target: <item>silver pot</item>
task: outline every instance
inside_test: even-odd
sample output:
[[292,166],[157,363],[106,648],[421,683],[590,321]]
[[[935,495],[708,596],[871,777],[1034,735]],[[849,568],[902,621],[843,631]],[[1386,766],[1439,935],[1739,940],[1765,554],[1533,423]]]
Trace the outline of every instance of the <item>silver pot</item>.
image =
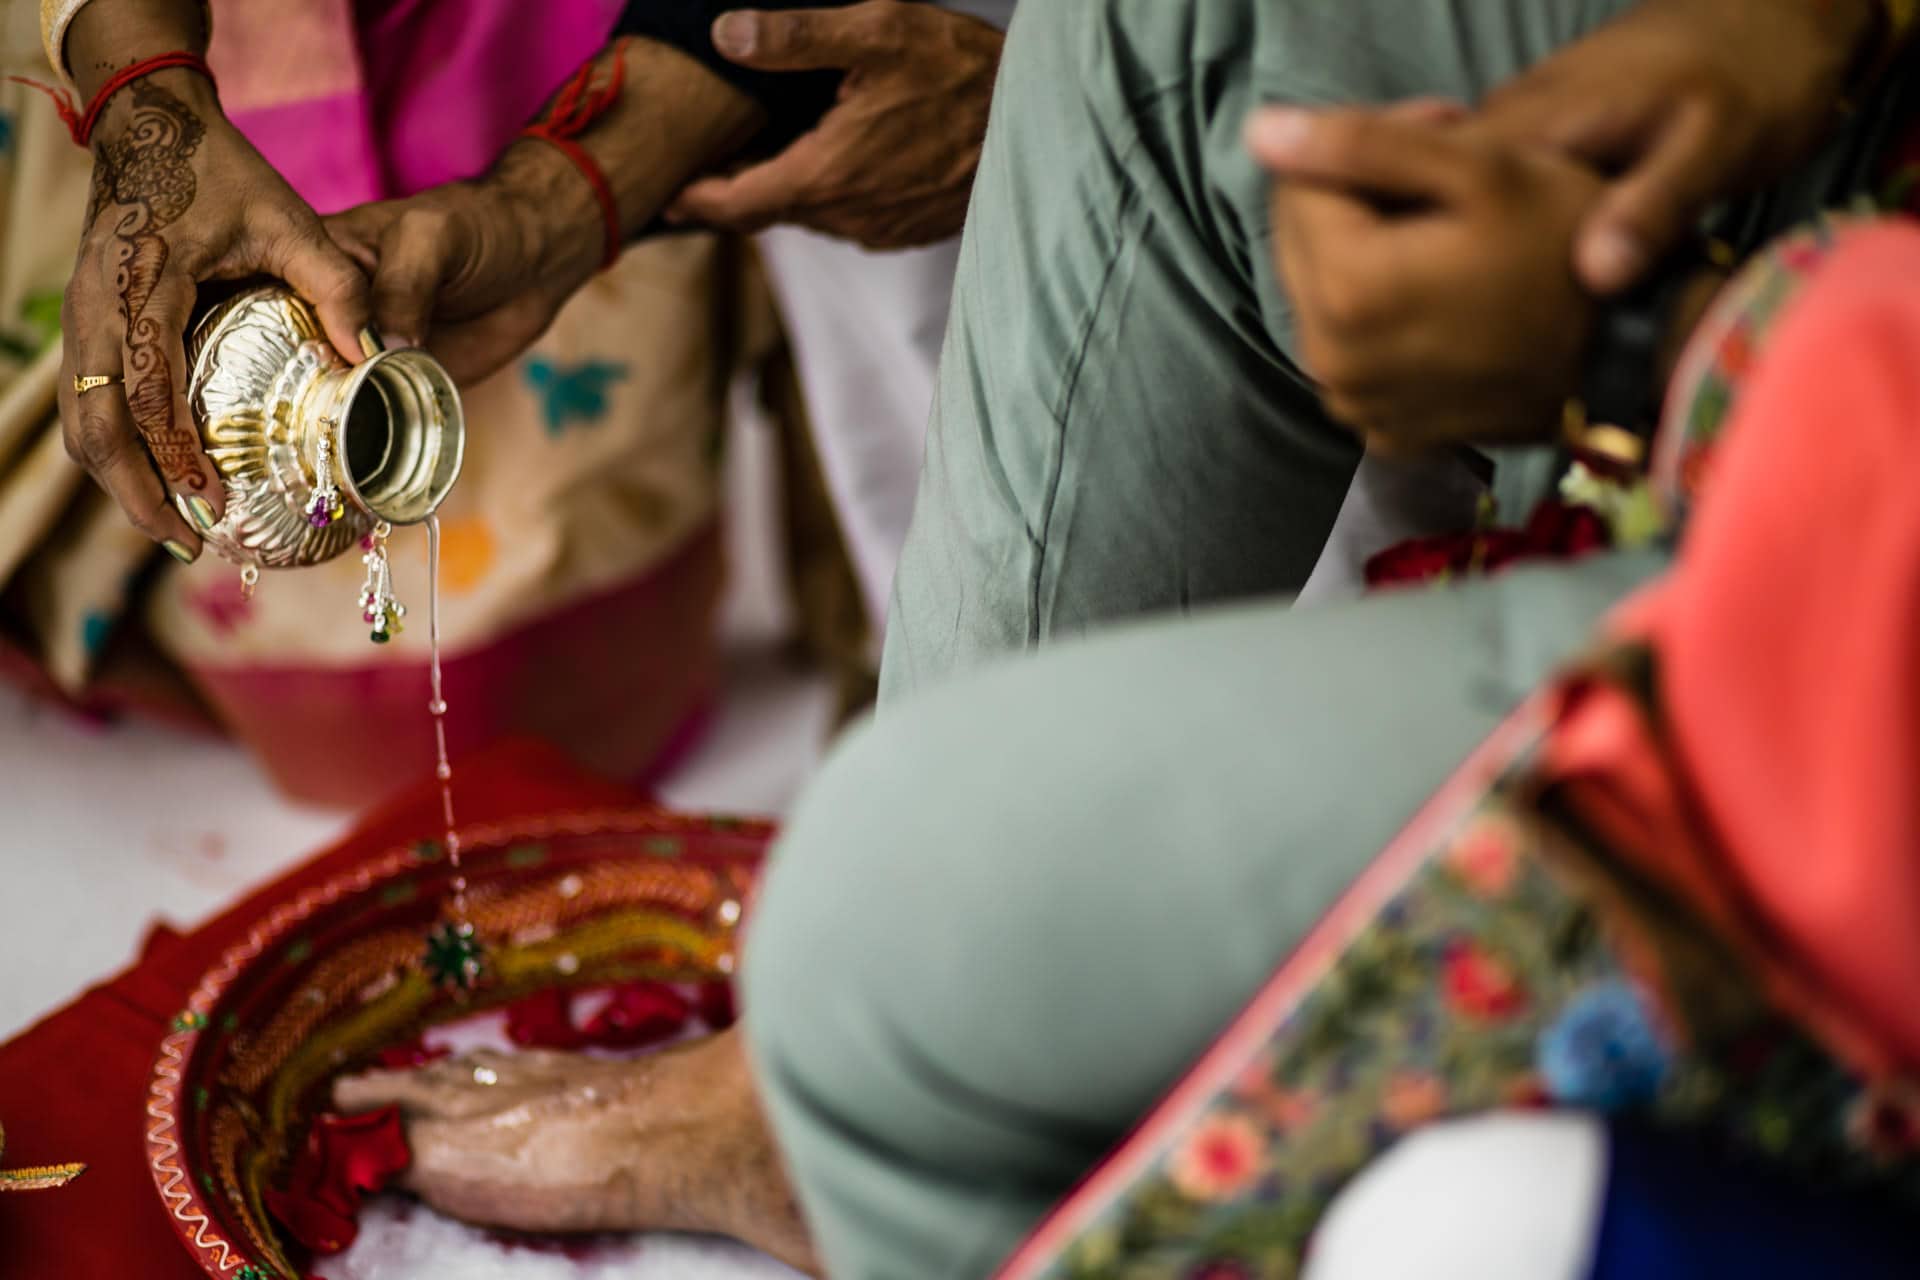
[[[439,507],[458,477],[464,452],[464,421],[457,391],[443,367],[421,350],[377,352],[357,366],[349,365],[325,339],[313,308],[282,285],[249,289],[213,307],[196,325],[188,343],[190,408],[209,456],[225,484],[225,517],[204,536],[208,545],[238,565],[269,569],[305,566],[328,560],[355,546],[382,522],[396,526],[421,523]],[[341,500],[324,521],[313,515],[323,461]]]

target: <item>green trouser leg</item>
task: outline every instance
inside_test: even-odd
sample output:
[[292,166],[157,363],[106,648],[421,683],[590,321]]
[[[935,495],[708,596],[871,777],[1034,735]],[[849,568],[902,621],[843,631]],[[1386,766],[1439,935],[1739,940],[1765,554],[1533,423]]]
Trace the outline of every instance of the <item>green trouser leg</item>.
[[[1115,619],[1298,591],[1314,569],[1361,457],[1353,434],[1328,421],[1309,381],[1292,361],[1293,315],[1271,264],[1269,186],[1240,143],[1244,119],[1259,102],[1369,103],[1438,93],[1467,101],[1629,6],[1630,0],[1027,0],[1015,12],[963,243],[916,513],[896,581],[883,680],[889,698],[1001,653],[1076,635]],[[1435,460],[1433,486],[1465,495],[1452,528],[1471,522],[1474,507],[1463,461]]]
[[1445,590],[1415,590],[1349,605],[1296,612],[1276,603],[1139,627],[1013,663],[912,699],[854,735],[808,791],[779,846],[747,939],[746,1025],[771,1117],[833,1280],[942,1280],[985,1275],[1047,1208],[1137,1120],[1224,1025],[1339,892],[1523,694],[1582,644],[1603,609],[1660,566],[1657,557],[1622,555]]
[[[1632,0],[1026,0],[1015,13],[965,233],[915,516],[900,564],[888,630],[882,692],[891,699],[1000,654],[1083,633],[1112,620],[1300,590],[1317,564],[1360,459],[1353,436],[1326,419],[1311,384],[1292,359],[1295,317],[1272,264],[1268,182],[1241,146],[1244,118],[1260,101],[1354,104],[1439,94],[1467,102],[1628,8]],[[1786,226],[1860,182],[1872,144],[1897,117],[1898,75],[1825,148],[1735,220],[1750,233]],[[1551,451],[1501,450],[1496,484],[1506,521],[1522,522],[1545,484]],[[1459,458],[1433,459],[1428,487],[1458,519],[1421,522],[1456,529],[1472,521],[1473,495]]]

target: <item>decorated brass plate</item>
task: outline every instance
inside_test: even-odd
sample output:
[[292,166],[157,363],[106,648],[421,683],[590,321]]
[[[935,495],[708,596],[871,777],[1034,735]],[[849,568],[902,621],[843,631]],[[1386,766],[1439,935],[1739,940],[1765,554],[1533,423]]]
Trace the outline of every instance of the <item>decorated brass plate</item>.
[[208,1274],[229,1280],[298,1280],[302,1258],[265,1209],[266,1192],[283,1180],[335,1076],[371,1066],[381,1050],[413,1041],[425,1030],[514,1002],[548,988],[582,989],[643,980],[708,983],[732,973],[738,920],[772,830],[764,823],[678,816],[655,810],[573,814],[460,832],[473,921],[487,964],[479,986],[466,996],[434,982],[427,971],[428,935],[445,920],[449,868],[437,844],[395,848],[270,910],[203,978],[162,1044],[150,1086],[146,1148],[158,1192],[178,1234]]

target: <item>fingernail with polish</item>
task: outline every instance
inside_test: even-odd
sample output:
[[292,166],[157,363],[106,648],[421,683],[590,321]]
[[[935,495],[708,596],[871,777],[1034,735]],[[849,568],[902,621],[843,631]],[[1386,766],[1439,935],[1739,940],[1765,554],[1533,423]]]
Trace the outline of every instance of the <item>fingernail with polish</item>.
[[736,12],[722,15],[714,24],[712,35],[715,46],[723,55],[734,58],[750,56],[754,51],[757,40],[757,22],[751,14]]
[[177,540],[167,539],[162,544],[165,550],[174,558],[182,564],[192,564],[196,558],[195,553]]
[[1258,110],[1249,118],[1244,135],[1249,146],[1267,158],[1286,159],[1303,144],[1311,132],[1313,119],[1309,112],[1295,108],[1275,107]]
[[176,502],[183,515],[203,533],[212,529],[216,521],[213,509],[205,498],[197,496],[176,496]]

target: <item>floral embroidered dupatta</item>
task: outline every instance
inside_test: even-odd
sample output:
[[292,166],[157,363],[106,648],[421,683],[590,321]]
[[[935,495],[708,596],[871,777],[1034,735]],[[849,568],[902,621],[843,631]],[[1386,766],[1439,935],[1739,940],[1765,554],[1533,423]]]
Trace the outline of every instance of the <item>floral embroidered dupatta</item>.
[[1438,1119],[1505,1108],[1559,1107],[1638,1114],[1827,1185],[1920,1197],[1920,818],[1920,510],[1911,483],[1920,404],[1920,225],[1897,220],[1792,239],[1752,266],[1699,331],[1670,406],[1662,479],[1671,501],[1692,503],[1688,540],[1672,572],[1617,612],[1595,657],[1529,702],[1482,748],[1346,894],[1174,1091],[1013,1256],[1001,1280],[1296,1276],[1320,1216],[1348,1179],[1405,1133]]

